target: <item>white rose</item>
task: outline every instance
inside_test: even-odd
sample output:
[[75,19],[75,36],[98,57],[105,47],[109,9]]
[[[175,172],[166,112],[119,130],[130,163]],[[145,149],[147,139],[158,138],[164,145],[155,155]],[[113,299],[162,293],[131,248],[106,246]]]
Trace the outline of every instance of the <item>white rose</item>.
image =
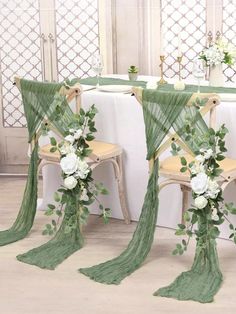
[[219,220],[219,215],[218,217],[217,209],[215,208],[213,208],[211,216],[212,220],[217,221]]
[[73,189],[77,184],[77,180],[72,176],[70,176],[64,179],[64,183],[65,187],[69,189]]
[[205,166],[197,161],[195,161],[191,168],[191,173],[193,174],[197,174],[205,171],[204,167]]
[[209,179],[208,181],[208,185],[207,196],[209,196],[211,198],[215,199],[220,191],[220,189],[218,183],[214,180]]
[[202,194],[207,190],[208,184],[208,176],[204,173],[198,173],[196,176],[191,179],[191,186],[193,191],[197,194]]
[[76,174],[79,178],[84,179],[85,179],[90,171],[89,165],[86,163],[87,162],[78,158],[77,165],[78,170],[77,170]]
[[80,199],[83,201],[88,201],[89,199],[89,197],[88,197],[86,189],[83,189],[82,193],[81,194]]
[[204,156],[202,155],[198,155],[195,157],[195,161],[196,159],[199,163],[203,163],[205,160]]
[[212,149],[208,149],[204,154],[205,159],[209,159],[213,154],[213,150]]
[[78,129],[74,134],[74,139],[79,139],[81,136],[83,132],[81,129]]
[[65,138],[66,141],[71,143],[72,145],[74,142],[74,137],[71,135],[67,135]]
[[66,142],[59,148],[59,150],[62,155],[66,155],[70,153],[75,153],[75,151],[76,151],[74,147]]
[[61,159],[60,164],[60,165],[62,169],[65,174],[70,174],[74,173],[77,169],[78,167],[78,163],[76,154],[72,153],[70,153]]
[[206,207],[207,203],[208,203],[207,199],[203,196],[199,196],[194,200],[195,206],[199,209],[204,209],[202,208]]

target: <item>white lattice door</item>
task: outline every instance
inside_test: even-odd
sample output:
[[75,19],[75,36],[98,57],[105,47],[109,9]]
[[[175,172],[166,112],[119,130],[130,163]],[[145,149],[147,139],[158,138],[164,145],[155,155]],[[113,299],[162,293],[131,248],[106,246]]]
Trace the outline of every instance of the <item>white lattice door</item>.
[[0,111],[0,172],[20,172],[24,171],[24,165],[28,164],[27,151],[28,147],[27,140],[27,134],[26,121],[21,103],[20,94],[17,87],[13,86],[13,78],[15,74],[23,77],[42,80],[42,68],[40,42],[41,42],[40,33],[40,24],[39,5],[38,1],[30,0],[0,0],[0,76],[1,80],[0,91],[1,100]]

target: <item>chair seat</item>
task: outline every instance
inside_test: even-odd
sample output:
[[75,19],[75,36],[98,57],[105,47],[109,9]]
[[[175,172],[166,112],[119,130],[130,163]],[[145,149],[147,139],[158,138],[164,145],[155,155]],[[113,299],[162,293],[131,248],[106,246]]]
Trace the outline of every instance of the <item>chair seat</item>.
[[[164,160],[160,163],[160,173],[162,176],[171,178],[185,181],[189,181],[189,177],[190,177],[188,172],[182,173],[180,171],[181,167],[182,167],[180,159],[180,156],[171,156]],[[230,179],[230,176],[234,173],[236,173],[236,160],[228,158],[225,158],[225,159],[219,162],[220,168],[224,171],[221,176],[225,177],[226,179]],[[188,163],[192,162],[194,160],[193,156],[189,155],[190,154],[185,154],[184,156]]]
[[[87,144],[89,144],[89,148],[93,151],[91,155],[88,159],[88,162],[92,162],[94,161],[98,162],[104,160],[121,155],[122,151],[121,147],[119,145],[98,141],[92,141]],[[60,158],[60,155],[58,151],[54,152],[55,153],[50,152],[50,150],[52,146],[50,144],[40,147],[39,152],[39,156],[41,159],[45,159],[54,162],[59,162]]]

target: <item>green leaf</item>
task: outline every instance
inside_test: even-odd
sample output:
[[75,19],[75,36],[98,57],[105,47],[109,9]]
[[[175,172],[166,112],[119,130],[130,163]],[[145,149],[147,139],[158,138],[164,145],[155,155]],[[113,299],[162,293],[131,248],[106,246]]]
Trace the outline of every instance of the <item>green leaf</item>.
[[178,227],[182,230],[183,230],[187,227],[183,224],[178,224]]
[[215,239],[216,238],[218,237],[220,233],[219,229],[215,226],[210,229],[210,234],[211,238]]
[[180,159],[181,159],[181,163],[184,167],[185,166],[187,165],[187,161],[185,157],[182,156]]
[[177,231],[176,229],[175,235],[180,236],[185,235],[186,234],[185,230],[178,229]]
[[52,146],[56,146],[57,144],[57,142],[55,138],[53,137],[51,137],[50,140],[50,142]]
[[56,210],[56,215],[60,217],[62,216],[62,211],[60,210]]
[[178,253],[178,249],[174,249],[172,253],[172,255],[177,255]]
[[185,210],[184,215],[183,217],[185,222],[189,222],[190,220],[191,219],[188,211],[186,211]]
[[50,148],[50,152],[53,153],[57,151],[57,147],[54,146]]
[[229,228],[232,230],[234,230],[234,226],[231,224],[230,223]]
[[181,173],[183,173],[187,171],[187,167],[182,167],[180,170]]
[[45,212],[44,214],[47,216],[49,216],[53,214],[54,213],[53,209],[48,208]]
[[55,209],[55,205],[51,204],[46,205],[49,207],[47,208],[54,209]]
[[54,194],[54,198],[55,202],[60,202],[61,198],[61,197],[58,192],[55,192]]
[[51,224],[46,224],[46,228],[49,230],[53,229],[52,228]]
[[46,228],[44,231],[43,229],[42,235],[47,235],[48,234],[48,230]]
[[52,225],[55,227],[57,225],[55,220],[52,220]]

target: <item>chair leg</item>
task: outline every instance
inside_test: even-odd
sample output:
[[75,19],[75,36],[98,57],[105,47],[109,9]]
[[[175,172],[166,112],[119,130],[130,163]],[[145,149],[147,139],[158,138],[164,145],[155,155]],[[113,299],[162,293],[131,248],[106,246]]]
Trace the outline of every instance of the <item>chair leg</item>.
[[130,214],[128,208],[126,198],[124,186],[123,174],[122,167],[122,155],[115,157],[115,163],[113,163],[115,172],[115,174],[118,186],[118,190],[120,202],[121,207],[124,218],[126,224],[130,224],[131,220],[130,218]]
[[184,223],[184,214],[185,212],[188,208],[188,198],[189,188],[183,185],[180,185],[182,193],[182,212],[181,223]]

